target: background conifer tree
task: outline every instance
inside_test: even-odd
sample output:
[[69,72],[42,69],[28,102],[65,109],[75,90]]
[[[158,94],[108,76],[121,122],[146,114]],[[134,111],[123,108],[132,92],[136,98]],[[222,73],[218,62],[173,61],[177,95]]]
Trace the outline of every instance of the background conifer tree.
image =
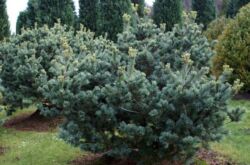
[[9,26],[8,17],[6,9],[6,0],[0,0],[0,40],[3,40],[4,38],[9,36],[10,34]]
[[233,68],[233,73],[231,77],[231,83],[236,79],[240,79],[245,84],[242,91],[250,92],[250,70],[249,72],[250,65],[249,60],[245,60],[250,58],[250,53],[249,55],[250,49],[249,45],[250,31],[250,4],[249,4],[239,10],[235,18],[231,20],[225,28],[222,34],[219,38],[216,46],[216,50],[217,54],[213,59],[213,71],[216,76],[221,73],[223,69],[222,66],[226,64]]
[[39,4],[38,0],[29,0],[28,2],[28,6],[26,10],[21,12],[20,13],[17,20],[16,27],[16,33],[19,34],[21,33],[21,29],[24,28],[30,28],[34,26],[36,21],[37,22],[38,22],[37,18],[36,13],[38,10],[38,4]]
[[241,7],[245,6],[246,4],[250,3],[250,0],[231,0],[229,3],[227,10],[227,17],[234,17],[237,13]]
[[250,3],[250,0],[236,0],[237,4],[238,11],[241,7],[242,7],[249,3]]
[[153,17],[154,21],[158,26],[162,23],[166,23],[166,29],[167,31],[171,30],[174,25],[180,23],[182,19],[182,3],[184,3],[180,0],[156,0],[153,7]]
[[131,1],[129,0],[100,0],[98,22],[98,32],[99,34],[103,34],[107,33],[108,34],[108,38],[112,40],[116,40],[117,38],[117,34],[123,31],[123,18],[122,18],[125,13],[131,14],[132,10],[131,5]]
[[97,11],[98,13],[97,7],[98,9],[98,0],[79,0],[79,8],[80,6],[79,13],[79,22],[89,29],[93,31],[96,31]]
[[227,17],[231,17],[231,18],[235,16],[237,12],[237,9],[236,4],[237,6],[236,0],[230,0],[228,5],[227,8],[226,15]]
[[209,23],[216,18],[216,12],[215,1],[213,0],[193,0],[192,2],[192,6],[193,10],[197,12],[197,17],[196,19],[197,23],[202,23],[204,25],[205,29]]
[[66,24],[72,26],[74,25],[75,14],[74,10],[75,12],[74,4],[72,0],[40,0],[38,14],[38,20],[42,22],[39,22],[39,25],[48,24],[50,27],[54,25],[55,21],[56,23],[58,19],[60,19],[62,24]]
[[62,24],[66,24],[70,26],[74,26],[75,25],[76,17],[74,4],[72,0],[29,0],[27,9],[23,12],[21,12],[18,18],[17,23],[17,30],[16,28],[17,33],[20,33],[22,27],[28,28],[26,27],[33,28],[36,22],[38,26],[44,26],[42,25],[46,24],[50,27],[52,27],[56,21],[57,22],[59,18]]
[[145,0],[132,0],[132,3],[136,5],[138,5],[138,14],[141,18],[144,14]]

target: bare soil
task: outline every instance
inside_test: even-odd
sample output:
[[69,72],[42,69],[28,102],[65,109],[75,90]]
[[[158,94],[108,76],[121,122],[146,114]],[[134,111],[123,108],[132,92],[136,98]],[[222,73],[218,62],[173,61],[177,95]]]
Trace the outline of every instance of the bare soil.
[[202,160],[204,160],[208,163],[206,164],[213,165],[235,165],[237,164],[227,158],[218,153],[217,153],[213,151],[202,149],[197,153],[197,157]]
[[90,154],[82,156],[81,156],[71,162],[71,165],[136,165],[136,163],[130,160],[126,159],[121,160],[109,159],[103,157],[103,154]]
[[20,131],[27,131],[44,132],[48,132],[53,131],[63,122],[63,118],[62,117],[50,118],[45,118],[44,116],[40,115],[39,111],[35,111],[37,112],[27,114],[19,115],[21,116],[14,117],[6,121],[3,126],[6,128],[13,128]]
[[[136,163],[132,161],[127,159],[119,160],[108,160],[103,158],[101,154],[90,154],[88,155],[87,155],[79,157],[71,162],[71,165],[136,165]],[[206,161],[208,165],[236,165],[236,163],[234,163],[221,155],[215,152],[203,149],[201,149],[197,154],[197,156],[196,156],[198,159]],[[160,165],[184,165],[182,164],[177,162],[175,163],[171,163],[168,161],[163,161]]]
[[239,93],[241,94],[237,94],[234,98],[236,100],[250,100],[250,93]]
[[4,154],[7,150],[7,148],[5,147],[1,147],[0,145],[0,156]]

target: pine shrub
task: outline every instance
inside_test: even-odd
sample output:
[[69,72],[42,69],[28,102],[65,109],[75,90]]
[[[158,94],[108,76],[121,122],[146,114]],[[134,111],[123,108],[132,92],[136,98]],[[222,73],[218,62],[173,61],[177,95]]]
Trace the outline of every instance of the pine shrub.
[[[164,67],[168,62],[176,71],[182,65],[181,58],[184,52],[190,53],[191,57],[190,57],[196,67],[200,68],[203,66],[207,66],[211,65],[208,62],[210,58],[215,54],[211,49],[211,46],[208,42],[206,38],[202,33],[202,27],[194,22],[196,16],[194,12],[188,15],[185,13],[182,19],[185,20],[182,24],[176,25],[170,33],[165,32],[166,24],[161,24],[161,27],[159,28],[154,24],[150,18],[146,17],[139,20],[140,23],[133,27],[128,23],[125,23],[125,27],[124,32],[118,35],[117,45],[121,51],[126,53],[130,47],[135,47],[138,51],[138,55],[136,63],[136,68],[144,72],[149,76],[153,76],[154,72],[159,68]],[[125,16],[125,19],[130,20],[130,16]],[[162,64],[154,63],[158,61],[164,62]]]
[[[166,33],[164,27],[159,28],[148,19],[140,19],[137,26],[131,28],[129,21],[130,15],[124,15],[124,19],[127,24],[125,31],[118,36],[118,45],[103,38],[89,38],[87,33],[79,32],[76,36],[75,45],[81,45],[80,50],[75,52],[75,46],[71,44],[72,40],[64,39],[63,43],[64,47],[58,53],[49,70],[53,72],[54,77],[49,78],[40,88],[42,95],[60,110],[66,119],[61,128],[61,137],[67,142],[84,150],[117,158],[124,158],[128,157],[142,164],[151,164],[165,159],[172,160],[179,160],[188,163],[201,144],[220,139],[224,132],[222,128],[224,121],[229,114],[233,120],[238,120],[233,114],[241,114],[239,110],[230,112],[227,108],[227,102],[235,92],[239,90],[241,84],[238,80],[233,87],[227,82],[227,78],[231,71],[226,65],[224,73],[217,79],[209,74],[208,60],[213,53],[205,37],[202,37],[200,26],[189,22],[175,27],[173,31]],[[88,42],[79,41],[78,38],[88,38]],[[147,66],[152,63],[151,69]],[[144,61],[145,57],[149,57]]]
[[21,108],[35,104],[38,104],[40,110],[52,107],[51,115],[55,115],[57,111],[50,103],[45,100],[41,93],[38,89],[45,81],[45,77],[53,77],[53,73],[50,69],[51,65],[53,64],[53,60],[63,47],[62,43],[61,43],[64,38],[72,39],[74,35],[74,31],[70,30],[66,31],[66,26],[61,26],[60,24],[56,24],[53,28],[50,29],[46,26],[39,28],[35,28],[31,30],[23,30],[22,34],[13,36],[10,37],[9,41],[3,42],[0,46],[0,55],[2,66],[0,77],[4,88],[3,96],[3,101],[5,105],[8,105],[8,113],[11,114],[17,108]]
[[191,19],[188,15],[184,15],[183,24],[174,26],[173,31],[167,32],[163,24],[158,28],[148,17],[136,19],[137,24],[132,26],[130,22],[131,16],[127,14],[123,15],[124,24],[124,32],[118,35],[117,43],[108,40],[102,36],[95,38],[93,33],[82,27],[77,32],[57,23],[53,28],[46,27],[24,30],[21,35],[12,36],[9,40],[0,45],[0,54],[2,65],[0,76],[4,88],[3,97],[4,103],[10,107],[10,112],[15,108],[38,104],[43,115],[50,116],[61,114],[65,119],[60,131],[60,135],[65,141],[86,151],[97,153],[102,153],[106,156],[117,158],[129,158],[140,164],[151,164],[165,160],[173,161],[177,160],[187,164],[192,162],[192,157],[201,145],[220,139],[224,133],[223,124],[227,116],[233,121],[238,121],[242,113],[239,109],[229,110],[227,104],[229,99],[239,90],[242,85],[238,79],[233,86],[226,81],[232,70],[225,64],[223,73],[217,78],[209,74],[209,60],[213,54],[210,44],[202,34],[201,26],[194,23],[194,14]]
[[233,70],[232,81],[236,79],[240,79],[241,80],[245,83],[244,90],[249,91],[250,89],[250,79],[249,75],[250,75],[249,71],[250,65],[248,58],[249,60],[250,54],[249,56],[250,49],[249,45],[250,41],[250,5],[246,5],[248,6],[242,8],[235,18],[235,19],[230,22],[223,33],[219,38],[218,43],[216,47],[217,55],[214,59],[214,69],[213,69],[216,75],[221,73],[222,69],[221,65],[226,64],[227,64],[234,69]]

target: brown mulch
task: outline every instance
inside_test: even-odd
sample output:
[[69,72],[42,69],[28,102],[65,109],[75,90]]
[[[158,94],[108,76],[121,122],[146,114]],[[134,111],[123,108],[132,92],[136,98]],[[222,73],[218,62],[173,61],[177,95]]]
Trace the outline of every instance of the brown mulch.
[[130,160],[125,159],[123,160],[113,160],[104,158],[102,154],[90,154],[82,156],[81,156],[71,162],[72,165],[136,165],[136,163]]
[[202,149],[197,153],[197,157],[202,160],[204,160],[210,165],[235,165],[237,164],[227,158],[218,153],[217,153],[213,151]]
[[233,99],[238,100],[250,100],[250,93],[242,93],[238,94],[236,96],[235,95]]
[[[103,154],[88,154],[90,155],[86,155],[79,157],[71,162],[71,165],[136,165],[136,163],[132,161],[127,159],[121,160],[108,160],[103,158],[102,155]],[[213,151],[205,150],[206,149],[202,149],[197,153],[197,157],[198,159],[206,161],[208,165],[235,165],[237,164],[229,160],[223,156]],[[168,161],[164,161],[159,165],[184,165],[180,163],[169,163]]]
[[[136,162],[133,161],[129,159],[110,159],[103,157],[103,154],[91,154],[87,155],[81,156],[71,162],[71,165],[136,165]],[[162,163],[154,164],[157,165],[184,165],[178,162],[175,162],[175,163],[167,161],[163,161]]]
[[0,145],[0,156],[4,154],[7,150],[7,148],[5,147],[1,147]]
[[44,132],[53,131],[63,122],[63,118],[62,117],[50,118],[45,118],[44,116],[40,115],[38,111],[37,111],[33,113],[23,114],[19,116],[15,117],[14,117],[6,121],[3,125],[6,128],[13,128],[20,131],[29,131]]
[[[71,165],[136,165],[136,162],[133,161],[128,159],[117,159],[119,160],[111,159],[107,159],[103,158],[101,154],[89,154],[91,155],[87,155],[79,157],[71,162]],[[182,164],[175,162],[177,163],[171,163],[167,161],[164,161],[160,164],[156,164],[159,165],[182,165]]]

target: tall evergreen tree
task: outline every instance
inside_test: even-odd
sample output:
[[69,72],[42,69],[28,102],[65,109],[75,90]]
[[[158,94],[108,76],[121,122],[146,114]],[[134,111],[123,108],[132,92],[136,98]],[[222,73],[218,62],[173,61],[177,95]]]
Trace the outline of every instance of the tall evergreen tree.
[[236,1],[237,3],[238,10],[242,7],[249,3],[250,3],[250,0],[238,0]]
[[215,1],[213,0],[193,0],[192,3],[192,7],[194,11],[197,11],[197,20],[196,18],[197,23],[202,23],[204,25],[205,29],[209,23],[216,18],[216,12]]
[[39,1],[37,0],[29,0],[28,2],[28,6],[26,10],[21,12],[20,13],[17,20],[16,27],[16,33],[19,34],[21,33],[21,29],[24,28],[30,28],[34,26],[36,21],[38,23],[39,23],[38,16],[37,18],[37,13],[39,5]]
[[236,1],[238,0],[230,0],[230,1],[227,7],[226,15],[227,17],[231,17],[231,18],[235,16],[237,12],[237,5]]
[[98,8],[98,0],[79,0],[79,8],[80,6],[79,13],[79,22],[85,26],[89,29],[93,30],[91,31],[96,31],[97,16]]
[[109,39],[110,39],[114,41],[117,39],[117,34],[123,31],[123,18],[122,18],[125,13],[130,14],[131,14],[132,10],[131,5],[131,1],[129,0],[100,0],[98,16],[98,27],[97,25],[98,32],[99,34],[103,34],[107,33]]
[[59,18],[62,24],[66,24],[72,26],[74,25],[75,17],[75,11],[74,4],[72,0],[40,0],[38,11],[38,20],[42,22],[37,23],[40,25],[47,24],[50,26],[50,27],[54,25],[55,21],[56,23]]
[[23,12],[21,12],[18,18],[17,23],[17,29],[16,29],[18,33],[22,30],[19,30],[23,27],[27,28],[28,27],[34,27],[34,26],[36,22],[38,26],[42,26],[46,24],[50,27],[52,27],[56,21],[57,22],[59,18],[62,24],[66,24],[70,26],[74,26],[76,19],[75,21],[76,16],[75,11],[74,4],[72,0],[29,0],[27,9]]
[[10,35],[9,24],[8,17],[6,9],[6,0],[0,0],[0,40],[3,40],[4,38],[9,36]]
[[134,5],[138,5],[138,15],[142,17],[144,14],[145,0],[132,0],[132,2]]
[[156,0],[153,7],[153,16],[154,22],[158,25],[160,25],[162,23],[166,23],[166,29],[167,31],[171,30],[174,25],[180,23],[182,20],[182,9],[183,11],[182,4],[182,0]]
[[227,17],[234,17],[237,13],[241,7],[245,6],[246,4],[250,3],[250,0],[230,0],[227,10]]

